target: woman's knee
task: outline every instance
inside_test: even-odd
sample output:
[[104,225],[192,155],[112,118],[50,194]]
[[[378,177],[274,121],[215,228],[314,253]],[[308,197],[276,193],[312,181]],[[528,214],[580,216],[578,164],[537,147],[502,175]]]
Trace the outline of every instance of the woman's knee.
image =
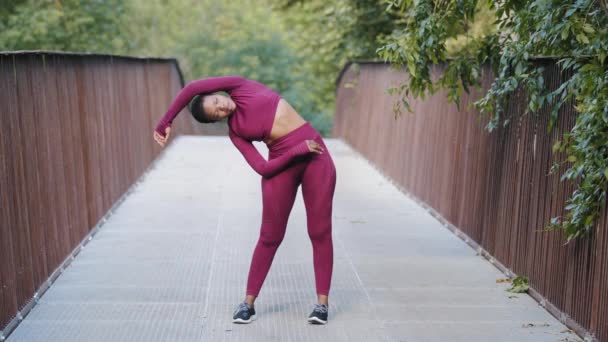
[[331,223],[320,224],[322,225],[317,224],[309,225],[308,234],[312,242],[313,241],[320,241],[324,240],[331,239],[331,235],[332,229]]
[[267,232],[263,230],[260,234],[259,240],[261,244],[267,247],[278,247],[281,243],[283,240],[285,233]]

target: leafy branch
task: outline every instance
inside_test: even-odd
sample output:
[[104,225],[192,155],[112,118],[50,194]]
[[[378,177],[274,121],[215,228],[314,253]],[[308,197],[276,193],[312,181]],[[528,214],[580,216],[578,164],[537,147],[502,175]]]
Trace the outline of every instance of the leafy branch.
[[[576,187],[565,208],[567,215],[552,218],[545,230],[563,229],[568,243],[573,239],[588,235],[596,224],[600,210],[605,201],[608,177],[608,70],[605,63],[608,52],[608,8],[605,0],[542,0],[526,1],[522,0],[486,1],[471,0],[453,1],[427,0],[386,0],[388,11],[399,15],[401,25],[390,34],[382,37],[378,55],[394,66],[408,71],[408,80],[389,89],[389,93],[398,94],[400,99],[393,107],[396,117],[403,107],[412,112],[408,100],[410,96],[422,99],[440,89],[447,89],[448,100],[460,107],[460,98],[463,91],[468,93],[471,87],[480,87],[482,65],[488,63],[492,68],[495,78],[483,97],[472,104],[489,118],[485,130],[491,131],[510,122],[510,117],[503,118],[509,98],[518,88],[525,92],[527,104],[523,114],[535,113],[545,105],[551,109],[547,132],[554,128],[561,108],[572,102],[577,113],[575,126],[553,146],[553,153],[566,152],[566,160],[553,166],[552,173],[565,163],[570,166],[559,179],[574,182]],[[548,90],[545,82],[543,64],[535,61],[537,56],[553,56],[566,79],[556,90]],[[476,36],[470,36],[468,30],[484,8],[489,8],[493,14],[494,29]],[[447,53],[446,44],[466,34],[465,44],[458,50]],[[433,79],[430,69],[435,64],[445,64],[445,69],[439,79]]]

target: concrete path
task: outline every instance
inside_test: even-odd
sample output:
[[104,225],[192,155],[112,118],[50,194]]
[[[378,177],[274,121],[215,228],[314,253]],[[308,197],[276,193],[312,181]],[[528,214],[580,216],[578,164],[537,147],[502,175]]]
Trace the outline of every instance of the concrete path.
[[[7,341],[114,341],[408,341],[485,341],[579,341],[575,336],[526,294],[509,299],[508,285],[495,282],[504,275],[379,174],[367,161],[340,140],[325,139],[336,164],[338,178],[333,212],[334,269],[330,299],[329,324],[309,325],[306,319],[316,301],[311,244],[306,231],[305,211],[300,190],[289,221],[287,232],[256,303],[258,319],[250,324],[238,325],[230,322],[235,305],[243,299],[251,255],[258,237],[261,218],[261,196],[260,179],[226,137],[181,136],[176,138],[137,186],[10,336]],[[265,144],[256,142],[258,149],[266,156]]]

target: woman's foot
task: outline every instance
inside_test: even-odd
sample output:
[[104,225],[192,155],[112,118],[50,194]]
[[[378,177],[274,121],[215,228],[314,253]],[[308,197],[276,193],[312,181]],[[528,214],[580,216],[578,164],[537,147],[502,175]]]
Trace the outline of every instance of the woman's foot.
[[233,323],[249,323],[256,319],[256,315],[254,307],[250,305],[243,301],[238,306],[235,310],[233,314]]
[[328,315],[328,309],[327,305],[323,304],[315,304],[312,312],[309,316],[308,318],[308,322],[312,324],[325,324],[327,323]]

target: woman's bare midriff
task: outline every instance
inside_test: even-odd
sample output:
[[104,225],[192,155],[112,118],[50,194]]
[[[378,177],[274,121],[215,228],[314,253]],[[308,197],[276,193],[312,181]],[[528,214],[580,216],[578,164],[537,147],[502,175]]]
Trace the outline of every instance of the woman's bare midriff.
[[267,144],[294,130],[302,125],[306,122],[288,102],[283,98],[281,98],[278,104],[271,131],[270,135],[268,139],[263,141]]

